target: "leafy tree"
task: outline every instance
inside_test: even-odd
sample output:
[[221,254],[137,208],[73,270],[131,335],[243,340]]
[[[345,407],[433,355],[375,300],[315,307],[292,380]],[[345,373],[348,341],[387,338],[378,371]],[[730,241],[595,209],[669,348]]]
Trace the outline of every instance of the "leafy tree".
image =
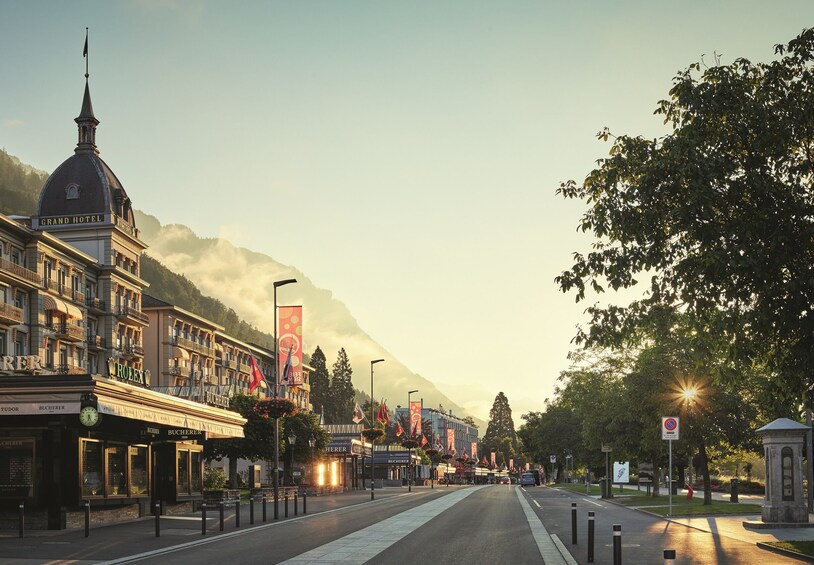
[[[253,461],[274,459],[274,420],[261,417],[254,412],[254,407],[257,402],[257,397],[241,394],[237,394],[230,399],[230,409],[239,412],[247,421],[244,427],[244,438],[211,439],[205,442],[204,455],[207,461],[220,460],[224,457],[229,458],[229,480],[230,488],[237,488],[237,463],[239,459],[247,459]],[[285,446],[281,441],[279,449],[280,454],[285,451]]]
[[[284,455],[284,483],[293,484],[293,467],[295,461],[306,462],[312,461],[324,454],[331,437],[329,432],[319,425],[319,418],[316,414],[305,412],[299,412],[284,418],[281,433],[284,439],[293,435],[295,439],[294,445],[287,443],[287,448]],[[310,447],[309,440],[313,440],[314,446]]]
[[509,458],[515,455],[516,433],[512,416],[512,412],[507,397],[501,391],[496,397],[490,412],[490,417],[485,435],[480,443],[481,448],[484,453],[495,451],[499,454],[496,457],[498,464],[506,464]]
[[[676,76],[668,99],[659,102],[655,112],[663,116],[671,131],[659,140],[627,135],[613,138],[610,155],[579,184],[565,181],[557,191],[565,197],[584,200],[589,206],[578,226],[596,237],[593,252],[574,255],[574,265],[555,279],[563,292],[574,291],[578,301],[585,300],[587,286],[598,292],[634,287],[642,276],[649,280],[648,294],[626,306],[590,306],[590,328],[577,334],[578,343],[619,344],[637,328],[655,305],[683,309],[695,330],[725,337],[725,355],[731,359],[764,360],[777,385],[774,396],[784,403],[811,389],[814,361],[814,236],[814,217],[812,213],[814,166],[814,83],[814,30],[804,30],[794,41],[774,47],[778,60],[755,64],[741,58],[726,66],[716,60],[713,66],[692,65]],[[598,137],[607,141],[613,136],[605,129]]]
[[332,367],[332,372],[330,388],[331,401],[330,405],[330,411],[326,410],[326,420],[330,423],[341,423],[351,421],[352,416],[355,405],[355,393],[352,381],[352,368],[349,362],[347,354],[343,347],[338,352],[337,359]]
[[330,379],[325,355],[318,345],[312,354],[310,365],[314,369],[310,376],[310,382],[311,386],[310,399],[315,411],[321,413],[324,408],[330,401]]

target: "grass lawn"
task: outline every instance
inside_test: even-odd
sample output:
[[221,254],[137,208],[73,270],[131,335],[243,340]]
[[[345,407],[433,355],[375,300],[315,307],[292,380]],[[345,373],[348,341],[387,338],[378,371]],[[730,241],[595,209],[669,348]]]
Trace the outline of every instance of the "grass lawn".
[[780,548],[798,553],[808,557],[814,556],[814,541],[781,541],[777,542],[765,542],[765,545]]
[[[672,516],[726,515],[760,514],[762,505],[750,503],[733,503],[725,501],[713,501],[711,505],[703,505],[703,495],[688,501],[685,494],[679,494],[672,497]],[[647,496],[644,491],[640,491],[635,488],[625,487],[621,494],[616,486],[613,490],[613,503],[628,506],[645,507],[648,511],[658,515],[667,516],[669,505],[669,496],[665,494],[658,496]],[[557,486],[580,494],[586,494],[586,486],[582,484],[563,484]],[[591,485],[590,495],[597,495],[602,494],[599,485]]]

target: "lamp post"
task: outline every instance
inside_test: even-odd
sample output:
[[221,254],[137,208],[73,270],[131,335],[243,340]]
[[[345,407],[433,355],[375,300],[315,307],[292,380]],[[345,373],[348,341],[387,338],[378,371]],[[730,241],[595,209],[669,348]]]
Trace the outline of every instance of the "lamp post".
[[[374,425],[374,397],[373,393],[374,387],[374,365],[384,361],[384,359],[370,360],[371,372],[371,385],[370,408],[370,426],[372,431]],[[374,441],[371,434],[370,442],[371,444],[371,455],[370,459],[371,463],[371,473],[370,477],[371,483],[371,500],[375,500],[374,461]]]
[[[289,444],[292,448],[291,456],[290,460],[291,470],[292,485],[293,483],[293,466],[294,458],[293,447],[295,444],[297,439],[295,433],[292,431],[287,437]],[[284,481],[285,483],[285,478]]]
[[[430,437],[431,444],[431,448],[435,449],[434,446],[436,445],[435,440],[434,415],[434,410],[430,408],[431,422],[431,439]],[[431,484],[431,489],[434,489],[434,463],[431,456],[430,462],[431,460],[431,468],[430,472]]]
[[[409,448],[408,473],[407,479],[408,485],[408,492],[411,492],[412,478],[412,464],[413,466],[412,457],[412,447]],[[419,392],[417,390],[408,391],[408,413],[410,416],[410,420],[412,419],[411,398],[411,394]],[[416,439],[414,435],[414,428],[411,421],[410,423],[411,432],[411,440],[415,441]],[[419,420],[420,418],[420,412],[419,414]]]
[[[278,372],[279,362],[278,325],[277,304],[277,291],[278,287],[298,282],[293,278],[273,282],[274,335],[274,379],[273,390],[275,400],[279,394],[278,386],[279,382]],[[274,464],[274,481],[273,481],[275,504],[275,519],[278,518],[279,480],[279,415],[275,409]]]

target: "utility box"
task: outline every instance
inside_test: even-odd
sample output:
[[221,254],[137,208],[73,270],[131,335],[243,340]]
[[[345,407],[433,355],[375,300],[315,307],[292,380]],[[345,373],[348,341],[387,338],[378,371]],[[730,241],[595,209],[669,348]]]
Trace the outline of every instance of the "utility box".
[[248,475],[247,480],[249,488],[261,488],[261,470],[259,465],[248,465]]

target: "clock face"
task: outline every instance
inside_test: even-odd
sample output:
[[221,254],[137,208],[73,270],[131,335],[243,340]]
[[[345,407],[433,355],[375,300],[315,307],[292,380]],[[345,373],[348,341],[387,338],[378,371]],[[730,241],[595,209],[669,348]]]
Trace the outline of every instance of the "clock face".
[[79,415],[79,419],[82,424],[89,427],[94,426],[99,422],[99,414],[96,408],[92,406],[86,406],[81,409]]

